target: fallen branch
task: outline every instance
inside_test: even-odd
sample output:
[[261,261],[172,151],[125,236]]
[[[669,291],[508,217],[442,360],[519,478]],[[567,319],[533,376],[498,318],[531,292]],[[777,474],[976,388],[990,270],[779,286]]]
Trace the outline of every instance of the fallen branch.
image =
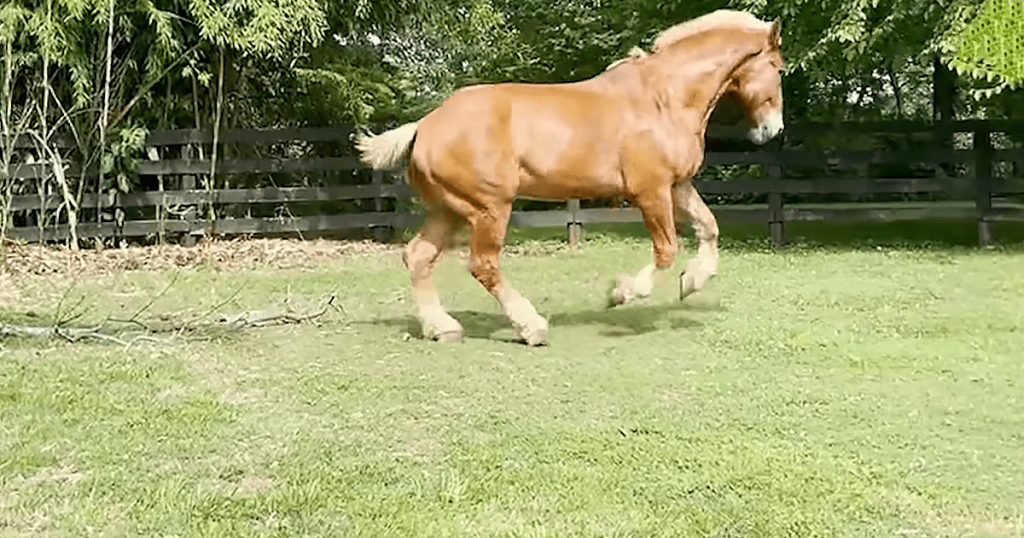
[[[151,303],[140,309],[136,315],[127,320],[106,320],[130,324],[140,328],[147,333],[174,332],[176,337],[184,331],[194,331],[206,328],[237,331],[248,328],[262,327],[273,323],[290,324],[299,324],[320,318],[333,308],[344,313],[343,307],[334,303],[336,298],[332,295],[327,302],[318,310],[302,313],[289,309],[283,312],[265,311],[250,311],[232,316],[220,316],[215,322],[201,325],[188,325],[174,324],[168,329],[150,326],[136,319],[140,313],[148,309]],[[72,343],[90,339],[117,344],[128,348],[140,341],[165,343],[163,339],[140,333],[139,329],[117,332],[113,334],[102,332],[103,325],[92,328],[70,328],[59,325],[39,326],[12,324],[0,324],[0,339],[11,337],[30,338],[48,338],[59,339]]]
[[60,339],[70,343],[77,343],[84,340],[91,339],[115,344],[123,346],[127,349],[139,341],[148,341],[158,343],[167,343],[163,340],[143,334],[121,333],[114,335],[101,333],[101,327],[89,328],[69,328],[54,326],[33,326],[10,324],[0,324],[0,339],[11,337],[22,338]]
[[87,329],[65,328],[54,326],[49,326],[45,327],[7,324],[2,324],[0,327],[0,337],[55,338],[59,338],[73,342],[99,334],[100,327]]
[[57,329],[58,334],[70,342],[73,343],[77,342],[83,339],[90,338],[115,343],[127,347],[128,343],[121,339],[113,336],[107,335],[97,332],[94,333],[88,332],[77,335],[78,336],[65,334],[63,329]]
[[233,316],[222,316],[217,320],[236,330],[267,325],[274,322],[287,323],[300,323],[312,320],[323,316],[332,308],[340,308],[334,305],[335,298],[333,295],[320,310],[310,313],[298,314],[291,310],[281,313],[262,311],[249,311]]

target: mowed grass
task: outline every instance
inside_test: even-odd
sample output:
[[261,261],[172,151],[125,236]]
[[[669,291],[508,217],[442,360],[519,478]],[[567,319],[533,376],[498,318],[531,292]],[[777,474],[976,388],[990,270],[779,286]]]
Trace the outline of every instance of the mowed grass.
[[418,339],[399,253],[357,255],[308,270],[137,272],[88,279],[30,278],[15,281],[2,314],[6,321],[46,320],[59,308],[92,306],[80,324],[111,316],[129,317],[177,279],[145,314],[195,315],[266,308],[286,300],[311,305],[334,293],[344,308],[313,323],[205,334],[165,343],[140,342],[128,348],[108,343],[5,340],[0,367],[0,536],[674,536],[1022,536],[1024,527],[1024,253],[1020,248],[989,251],[944,247],[821,248],[798,245],[775,253],[761,244],[732,243],[725,232],[720,277],[705,291],[679,304],[674,277],[661,282],[650,302],[615,310],[604,309],[609,284],[618,273],[637,270],[650,259],[650,241],[595,236],[574,254],[555,243],[525,242],[502,261],[507,276],[551,321],[550,347],[533,349],[516,344],[495,303],[450,255],[437,274],[444,301],[469,332],[463,344],[440,345]]

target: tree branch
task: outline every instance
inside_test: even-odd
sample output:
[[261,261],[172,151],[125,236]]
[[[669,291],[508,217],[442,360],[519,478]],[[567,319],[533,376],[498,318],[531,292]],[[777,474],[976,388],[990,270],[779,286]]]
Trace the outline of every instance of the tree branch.
[[310,313],[300,314],[290,311],[282,313],[269,313],[265,311],[251,311],[242,313],[235,316],[221,316],[220,321],[226,324],[233,329],[238,330],[246,328],[257,327],[266,325],[272,322],[292,323],[296,324],[315,319],[324,316],[331,308],[340,308],[333,304],[336,298],[332,295],[327,302],[320,310]]
[[897,117],[902,119],[903,115],[902,104],[902,99],[900,87],[894,71],[892,62],[886,62],[886,70],[894,95],[896,105]]

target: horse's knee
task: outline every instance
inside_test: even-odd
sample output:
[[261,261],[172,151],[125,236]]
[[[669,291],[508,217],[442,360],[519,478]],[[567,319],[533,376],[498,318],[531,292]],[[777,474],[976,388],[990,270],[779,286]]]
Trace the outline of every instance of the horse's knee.
[[404,249],[402,259],[406,268],[412,275],[414,279],[428,278],[441,253],[441,249],[430,242],[416,236]]
[[716,221],[712,219],[706,222],[701,223],[701,225],[696,231],[697,239],[705,241],[717,241],[719,237],[719,228]]

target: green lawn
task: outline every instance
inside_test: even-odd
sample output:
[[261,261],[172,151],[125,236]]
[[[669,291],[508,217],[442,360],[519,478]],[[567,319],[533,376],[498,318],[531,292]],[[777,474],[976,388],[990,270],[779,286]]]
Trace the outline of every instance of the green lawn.
[[313,323],[252,329],[238,334],[217,331],[125,347],[113,343],[5,340],[0,365],[0,536],[532,536],[1022,536],[1024,525],[1024,248],[977,251],[966,247],[873,246],[870,237],[851,247],[796,246],[774,253],[760,240],[734,241],[726,230],[719,278],[707,290],[678,304],[674,279],[663,282],[648,303],[606,311],[604,297],[617,273],[635,271],[650,259],[650,243],[631,234],[592,236],[577,253],[565,252],[559,243],[523,241],[502,261],[508,277],[551,321],[550,346],[534,350],[515,343],[495,304],[451,255],[437,273],[445,302],[468,331],[465,343],[445,346],[418,340],[398,251],[347,257],[311,269],[183,270],[165,294],[174,272],[128,272],[99,278],[26,277],[10,280],[3,294],[2,321],[46,320],[57,312],[85,311],[82,326],[109,315],[127,317],[159,295],[144,317],[267,308],[284,300],[312,304],[335,292],[343,309]]

